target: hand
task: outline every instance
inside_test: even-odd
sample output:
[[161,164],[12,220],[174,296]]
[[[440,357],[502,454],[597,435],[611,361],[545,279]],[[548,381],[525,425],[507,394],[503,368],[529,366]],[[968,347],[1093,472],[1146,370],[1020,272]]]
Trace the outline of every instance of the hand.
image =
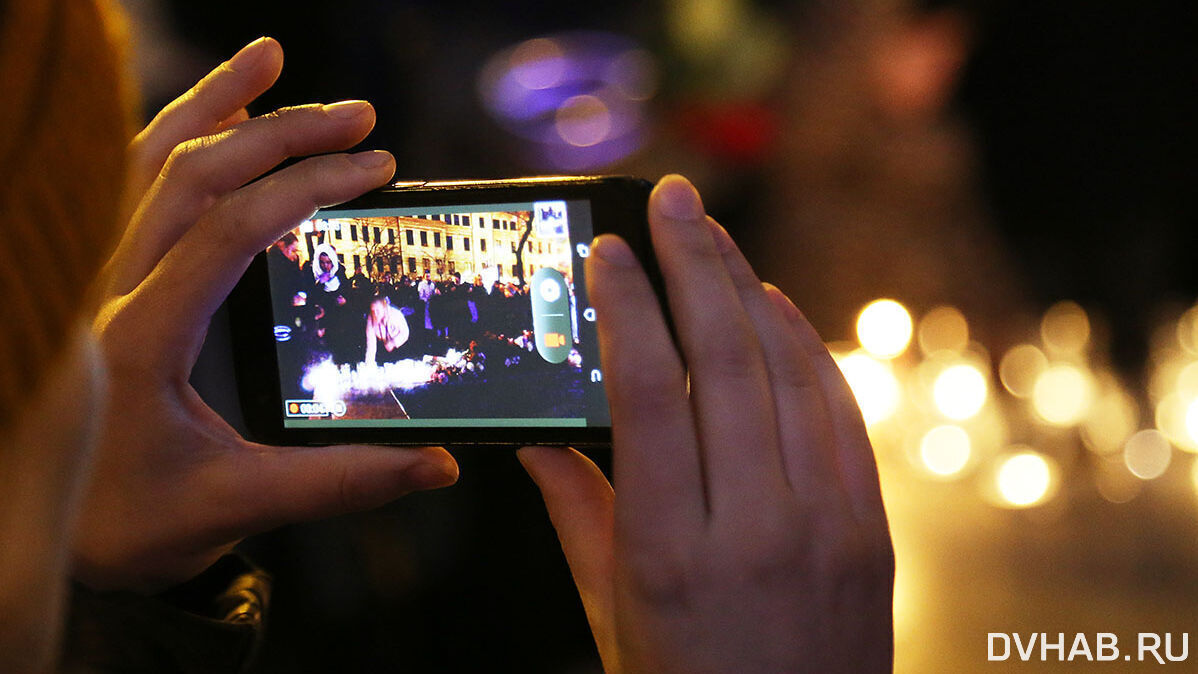
[[244,107],[272,85],[282,69],[282,52],[277,42],[265,38],[249,45],[160,113],[132,143],[130,191],[139,196],[131,223],[104,274],[106,293],[95,327],[110,370],[109,423],[103,431],[94,475],[74,550],[76,578],[96,588],[153,591],[195,576],[244,536],[290,522],[374,507],[410,491],[448,485],[456,479],[457,465],[442,448],[400,449],[376,447],[275,448],[247,442],[202,402],[187,382],[211,317],[255,255],[322,206],[343,202],[390,180],[395,160],[384,151],[314,156],[258,180],[286,158],[339,151],[359,143],[373,127],[375,113],[365,102],[301,106],[250,119]]
[[607,234],[598,238],[586,263],[590,297],[597,311],[602,360],[613,421],[614,480],[618,497],[592,462],[572,450],[524,448],[519,456],[540,488],[582,598],[603,662],[609,672],[773,672],[890,671],[892,656],[893,555],[870,444],[851,393],[813,328],[779,290],[760,282],[725,231],[705,215],[695,189],[681,177],[668,176],[650,197],[649,224],[679,339],[676,348],[645,275],[625,242]]

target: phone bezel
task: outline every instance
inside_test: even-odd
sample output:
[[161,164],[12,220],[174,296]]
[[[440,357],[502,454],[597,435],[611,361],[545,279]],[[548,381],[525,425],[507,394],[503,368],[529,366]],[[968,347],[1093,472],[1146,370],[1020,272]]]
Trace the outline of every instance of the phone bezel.
[[[242,409],[251,439],[273,445],[387,444],[392,445],[607,445],[611,439],[610,426],[564,427],[520,427],[498,426],[385,428],[286,428],[283,424],[281,389],[268,281],[265,250],[256,256],[228,299],[235,350],[234,361]],[[628,176],[560,177],[556,176],[496,181],[447,181],[398,183],[370,192],[335,209],[431,207],[553,200],[589,200],[594,235],[611,232],[623,238],[637,254],[658,290],[661,276],[656,272],[647,225],[647,202],[652,183]]]

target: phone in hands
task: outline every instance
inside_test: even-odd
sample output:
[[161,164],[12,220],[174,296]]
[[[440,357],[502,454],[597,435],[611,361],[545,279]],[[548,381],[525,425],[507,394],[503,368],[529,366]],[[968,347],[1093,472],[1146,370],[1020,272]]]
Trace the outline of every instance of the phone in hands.
[[599,359],[595,312],[587,300],[584,264],[593,237],[610,232],[627,240],[660,290],[648,235],[646,212],[651,183],[636,178],[614,176],[397,183],[341,205],[320,210],[255,258],[230,298],[237,378],[246,422],[253,439],[270,444],[303,445],[366,443],[409,445],[500,444],[507,445],[550,444],[591,445],[610,443],[611,423]]

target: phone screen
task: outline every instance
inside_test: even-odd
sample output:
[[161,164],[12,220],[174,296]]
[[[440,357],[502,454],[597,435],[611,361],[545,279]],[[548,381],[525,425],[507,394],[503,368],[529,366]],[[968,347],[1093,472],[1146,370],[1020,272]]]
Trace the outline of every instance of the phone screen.
[[298,429],[437,427],[566,427],[611,426],[603,388],[593,311],[586,301],[583,265],[593,233],[591,203],[585,199],[482,204],[321,210],[280,239],[266,252],[274,339],[277,355],[283,428]]

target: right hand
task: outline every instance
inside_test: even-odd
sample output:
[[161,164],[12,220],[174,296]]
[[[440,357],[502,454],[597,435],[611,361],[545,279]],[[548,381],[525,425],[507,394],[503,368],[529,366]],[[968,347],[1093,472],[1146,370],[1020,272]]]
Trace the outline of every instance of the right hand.
[[605,667],[610,672],[889,672],[892,659],[893,555],[870,443],[853,396],[814,329],[779,290],[761,283],[725,231],[704,215],[697,192],[682,177],[662,179],[649,201],[650,228],[678,336],[677,350],[645,274],[624,242],[607,234],[598,238],[586,263],[590,297],[597,311],[602,360],[612,416],[615,493],[593,463],[575,451],[542,447],[522,448],[520,457],[541,490],[580,593]]

